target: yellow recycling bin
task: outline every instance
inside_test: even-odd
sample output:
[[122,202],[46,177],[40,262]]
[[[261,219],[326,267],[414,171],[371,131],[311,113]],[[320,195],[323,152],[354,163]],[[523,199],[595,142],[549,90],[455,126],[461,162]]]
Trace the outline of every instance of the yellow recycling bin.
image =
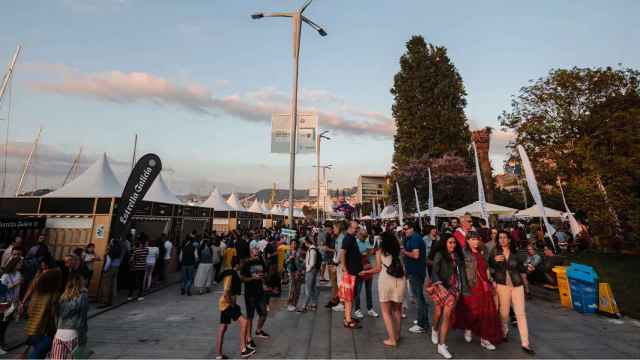
[[572,307],[571,291],[566,271],[568,267],[564,266],[555,266],[552,270],[556,275],[557,279],[561,305],[564,307],[571,309]]
[[599,283],[599,311],[607,313],[619,317],[621,316],[619,310],[609,283]]

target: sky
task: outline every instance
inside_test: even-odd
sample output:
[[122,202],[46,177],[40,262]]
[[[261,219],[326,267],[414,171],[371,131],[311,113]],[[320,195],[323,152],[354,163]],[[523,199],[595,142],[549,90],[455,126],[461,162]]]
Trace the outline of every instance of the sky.
[[[176,193],[199,192],[205,195],[216,184],[224,191],[252,191],[273,186],[288,187],[289,155],[270,153],[270,113],[288,111],[292,82],[291,22],[281,18],[250,19],[251,12],[288,11],[300,6],[303,1],[125,0],[9,0],[3,4],[0,26],[0,65],[8,64],[18,42],[25,48],[18,61],[12,86],[0,109],[0,119],[10,118],[8,188],[13,187],[39,127],[43,127],[41,145],[24,189],[59,186],[82,145],[82,170],[104,152],[124,172],[131,161],[134,134],[139,134],[138,153],[155,152],[162,158],[168,183]],[[640,68],[639,1],[465,1],[447,2],[431,1],[315,0],[304,14],[325,28],[329,36],[321,37],[309,27],[303,28],[300,62],[300,111],[318,111],[321,130],[329,130],[330,139],[322,144],[322,164],[332,164],[330,188],[355,186],[359,174],[382,174],[390,171],[393,148],[392,96],[389,91],[407,40],[416,33],[435,45],[444,45],[463,79],[468,95],[466,112],[471,128],[495,127],[490,154],[495,173],[501,171],[511,133],[502,132],[497,117],[510,106],[511,96],[532,79],[543,77],[553,68],[617,66]],[[314,183],[314,155],[297,156],[296,188],[307,188]],[[0,124],[3,139],[6,122]]]

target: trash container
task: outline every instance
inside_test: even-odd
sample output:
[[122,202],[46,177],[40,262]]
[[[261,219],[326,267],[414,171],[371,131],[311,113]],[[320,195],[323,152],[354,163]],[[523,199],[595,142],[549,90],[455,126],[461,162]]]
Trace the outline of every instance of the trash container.
[[562,306],[570,309],[572,308],[571,291],[566,271],[568,267],[566,266],[556,266],[551,269],[556,275],[557,279],[559,295],[560,295],[560,301]]
[[599,302],[598,291],[599,282],[598,281],[598,275],[592,267],[586,265],[575,263],[571,263],[566,272],[571,290],[571,296],[573,307],[576,311],[583,313],[595,313],[598,309]]

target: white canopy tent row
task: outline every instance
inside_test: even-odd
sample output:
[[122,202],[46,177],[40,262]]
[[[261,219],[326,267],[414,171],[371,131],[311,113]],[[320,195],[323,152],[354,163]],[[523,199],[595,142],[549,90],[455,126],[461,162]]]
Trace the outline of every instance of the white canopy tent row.
[[230,207],[219,192],[217,188],[215,188],[208,198],[199,206],[204,207],[212,208],[216,211],[235,211],[231,206]]
[[242,206],[235,192],[232,192],[226,202],[233,210],[233,211],[242,212],[248,212],[247,209]]
[[[462,216],[467,213],[468,213],[475,217],[482,217],[482,211],[480,201],[476,201],[476,202],[452,211],[451,214],[453,216]],[[492,215],[505,216],[503,215],[511,216],[516,213],[519,209],[516,209],[499,205],[490,203],[485,203],[485,208],[488,215]]]
[[257,199],[255,199],[251,206],[248,209],[248,211],[254,213],[262,214],[264,213],[262,208],[259,203]]
[[[126,180],[126,178],[121,182],[116,175],[107,157],[106,152],[99,159],[86,170],[76,178],[62,187],[43,196],[49,198],[74,198],[97,197],[120,197],[124,188],[123,184]],[[153,183],[143,200],[174,205],[184,205],[169,188],[161,173]]]
[[[514,216],[515,218],[522,219],[535,218],[540,217],[540,212],[536,204],[526,209],[518,211]],[[545,215],[549,218],[566,219],[567,214],[558,210],[552,209],[553,208],[544,207],[545,211]]]
[[[452,216],[452,212],[443,208],[437,207],[433,207],[433,215],[436,217],[450,217]],[[428,209],[427,209],[420,212],[420,216],[423,217],[431,216],[432,212]]]

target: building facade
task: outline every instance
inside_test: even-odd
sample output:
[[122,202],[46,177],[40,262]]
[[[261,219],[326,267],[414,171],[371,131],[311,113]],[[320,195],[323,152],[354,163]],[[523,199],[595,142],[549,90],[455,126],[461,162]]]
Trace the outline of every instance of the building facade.
[[365,203],[371,202],[375,200],[380,201],[384,196],[384,186],[387,180],[387,175],[360,175],[358,178],[358,183],[356,195],[356,202],[360,204]]

